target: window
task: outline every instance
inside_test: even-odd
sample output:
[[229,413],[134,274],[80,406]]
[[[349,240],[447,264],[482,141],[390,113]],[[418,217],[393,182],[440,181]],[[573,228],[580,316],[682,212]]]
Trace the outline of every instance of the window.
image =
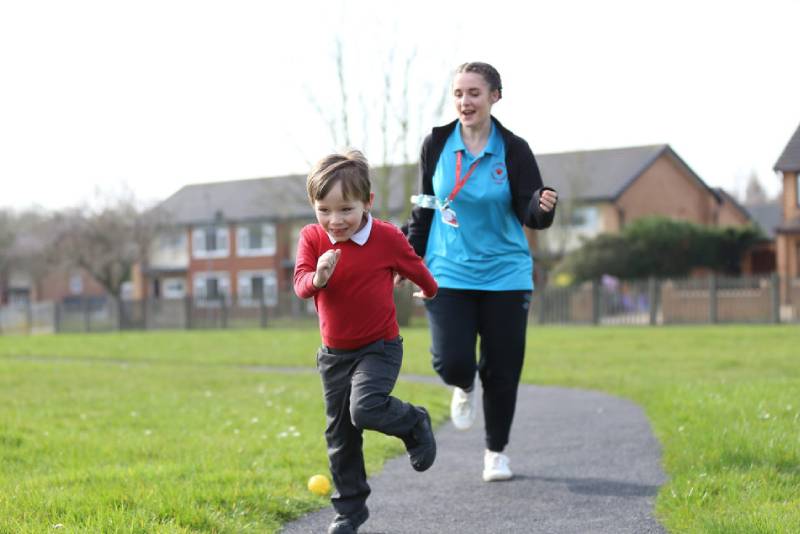
[[581,229],[589,231],[597,228],[598,224],[598,209],[595,207],[578,207],[573,210],[570,216],[569,226],[575,229]]
[[9,288],[7,294],[7,301],[10,306],[20,306],[29,304],[31,300],[30,297],[30,288]]
[[265,271],[240,271],[238,274],[238,301],[241,306],[259,306],[262,301],[267,306],[273,307],[277,305],[278,299],[277,276],[275,270],[267,270]]
[[182,250],[185,246],[185,232],[178,230],[172,230],[174,231],[169,231],[158,234],[157,239],[157,245],[159,249],[176,250]]
[[194,296],[197,300],[204,301],[208,303],[217,303],[223,299],[227,299],[230,294],[230,289],[229,274],[225,272],[204,272],[195,274],[193,282]]
[[796,200],[796,205],[800,207],[800,172],[795,173],[796,182],[795,186]]
[[795,246],[795,267],[796,271],[795,273],[795,277],[800,277],[800,242],[797,242]]
[[167,278],[162,281],[161,288],[161,292],[164,299],[179,299],[185,297],[185,281],[181,278]]
[[195,229],[192,234],[193,248],[193,257],[198,258],[216,258],[227,257],[229,253],[228,235],[228,231],[227,227],[221,226],[209,226]]
[[258,223],[240,226],[237,228],[237,254],[240,256],[273,256],[276,251],[276,229],[274,224],[270,223]]
[[71,274],[69,281],[69,291],[71,295],[80,295],[83,291],[83,279],[81,274]]

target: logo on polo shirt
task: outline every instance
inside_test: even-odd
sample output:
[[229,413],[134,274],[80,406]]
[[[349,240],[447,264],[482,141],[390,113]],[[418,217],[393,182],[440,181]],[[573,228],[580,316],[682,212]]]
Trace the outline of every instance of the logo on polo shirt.
[[507,173],[505,163],[499,162],[493,166],[491,174],[492,180],[497,184],[504,184],[507,178]]

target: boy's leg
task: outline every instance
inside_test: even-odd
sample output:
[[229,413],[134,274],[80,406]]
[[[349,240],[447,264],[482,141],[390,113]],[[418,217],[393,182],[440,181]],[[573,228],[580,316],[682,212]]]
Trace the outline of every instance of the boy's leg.
[[402,439],[407,449],[412,467],[418,471],[425,471],[434,463],[436,455],[436,445],[430,418],[426,410],[402,401],[390,395],[396,383],[402,362],[402,338],[398,337],[392,340],[381,340],[361,349],[361,355],[352,382],[350,409],[353,424],[358,428],[374,430]]
[[531,296],[530,291],[502,291],[492,292],[486,291],[483,296],[480,308],[480,354],[479,371],[483,387],[483,401],[487,447],[490,451],[501,452],[508,443],[511,426],[515,410],[518,386],[524,359],[528,312]]
[[327,425],[325,435],[327,443],[330,468],[336,490],[331,500],[336,511],[343,516],[351,516],[361,512],[370,493],[370,488],[367,483],[362,448],[362,432],[352,425],[350,413],[351,378],[358,362],[357,353],[332,354],[323,346],[317,354],[317,364],[322,380],[325,404]]
[[432,339],[431,353],[434,368],[445,383],[467,390],[473,385],[477,368],[475,350],[478,327],[478,302],[477,293],[473,291],[440,288],[435,299],[425,301]]
[[414,406],[390,395],[395,386],[402,363],[402,338],[399,337],[393,340],[381,340],[360,349],[358,361],[352,379],[352,388],[350,394],[350,412],[353,424],[356,428],[373,430],[397,437],[407,436],[419,419],[419,413]]

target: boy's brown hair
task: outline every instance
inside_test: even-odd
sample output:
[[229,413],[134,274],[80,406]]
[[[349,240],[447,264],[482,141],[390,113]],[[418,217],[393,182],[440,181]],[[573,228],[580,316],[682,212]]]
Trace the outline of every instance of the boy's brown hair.
[[307,177],[307,191],[309,200],[313,207],[315,201],[324,199],[330,190],[337,182],[341,183],[343,197],[348,200],[359,200],[367,204],[370,199],[371,185],[369,175],[369,168],[367,160],[363,154],[357,150],[350,149],[343,153],[331,154],[323,158],[316,164]]

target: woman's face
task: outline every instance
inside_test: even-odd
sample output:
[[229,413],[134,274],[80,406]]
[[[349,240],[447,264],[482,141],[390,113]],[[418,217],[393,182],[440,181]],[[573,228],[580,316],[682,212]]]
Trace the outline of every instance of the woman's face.
[[453,96],[457,113],[462,126],[469,127],[474,127],[482,125],[489,120],[492,106],[499,100],[499,91],[490,89],[489,85],[482,75],[473,72],[457,73],[453,82]]

